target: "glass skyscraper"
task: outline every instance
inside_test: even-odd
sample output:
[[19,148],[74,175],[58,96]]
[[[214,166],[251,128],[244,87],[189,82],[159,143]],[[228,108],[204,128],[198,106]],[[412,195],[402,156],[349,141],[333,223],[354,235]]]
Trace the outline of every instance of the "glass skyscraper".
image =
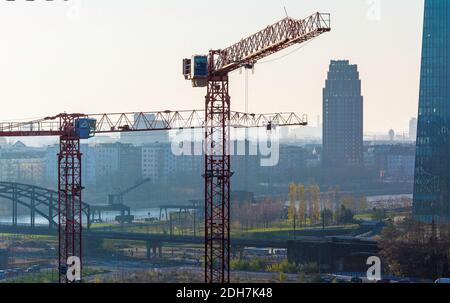
[[416,218],[422,221],[431,222],[450,221],[450,197],[449,193],[450,181],[450,84],[450,0],[425,0],[425,8],[420,87],[416,160],[414,192],[414,199],[413,212]]

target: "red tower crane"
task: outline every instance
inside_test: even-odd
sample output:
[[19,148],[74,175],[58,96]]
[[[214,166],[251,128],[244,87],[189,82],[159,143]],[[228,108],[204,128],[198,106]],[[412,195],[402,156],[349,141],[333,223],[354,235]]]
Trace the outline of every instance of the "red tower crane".
[[[60,114],[56,116],[28,122],[6,122],[0,123],[0,137],[47,136],[58,136],[60,140],[60,149],[58,155],[58,199],[59,281],[63,283],[72,282],[67,277],[68,260],[73,257],[77,257],[82,265],[82,181],[82,155],[80,151],[80,140],[89,138],[102,133],[155,131],[162,130],[205,128],[205,112],[194,110],[192,111],[172,111],[104,114]],[[269,129],[273,126],[291,126],[307,124],[306,116],[300,117],[293,113],[261,114],[249,114],[237,112],[229,112],[229,125],[236,128],[265,127]]]
[[206,115],[205,130],[205,230],[205,282],[210,283],[220,283],[229,282],[230,240],[230,229],[229,225],[230,211],[230,180],[232,175],[228,143],[231,114],[228,74],[233,71],[242,67],[251,68],[261,59],[294,45],[303,43],[331,30],[330,23],[330,14],[316,13],[303,20],[298,20],[288,17],[252,35],[229,47],[219,50],[211,50],[208,55],[197,55],[183,61],[183,74],[187,80],[191,80],[194,87],[207,87],[207,94],[205,100]]

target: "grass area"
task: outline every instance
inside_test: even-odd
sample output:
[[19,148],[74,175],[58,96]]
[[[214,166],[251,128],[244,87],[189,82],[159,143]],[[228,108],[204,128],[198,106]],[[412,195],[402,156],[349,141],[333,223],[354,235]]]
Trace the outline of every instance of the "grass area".
[[360,213],[362,214],[357,214],[354,216],[355,220],[372,220],[372,213]]
[[109,228],[120,226],[118,224],[114,223],[94,223],[92,224],[91,224],[90,228],[92,229]]
[[[271,227],[269,228],[259,228],[251,229],[247,231],[233,231],[231,236],[238,237],[266,238],[269,237],[272,239],[287,239],[294,230],[292,227]],[[343,226],[344,225],[331,226],[325,227],[325,232],[326,230],[339,229],[350,230],[355,229],[360,226],[356,224],[351,225],[347,225]],[[302,227],[296,228],[296,232],[305,231],[320,231],[324,228],[318,226],[316,227]]]
[[[254,238],[261,238],[270,236],[273,239],[278,239],[283,240],[288,239],[294,230],[291,222],[284,220],[271,225],[267,228],[253,228],[246,230],[242,230],[236,227],[232,227],[231,234],[233,237]],[[168,234],[169,231],[159,223],[142,223],[138,224],[134,224],[130,226],[125,225],[123,229],[124,232],[144,233],[163,234],[163,233]],[[359,224],[350,224],[348,225],[340,225],[326,226],[324,231],[328,230],[337,229],[350,230],[358,228]],[[296,232],[316,231],[320,231],[324,228],[321,226],[296,226]],[[185,235],[193,235],[192,229],[182,232],[179,228],[173,227],[173,233],[175,236],[184,234]],[[202,231],[201,227],[197,235],[197,236],[202,237]],[[361,219],[365,216],[361,215]]]
[[[5,281],[4,283],[54,283],[58,282],[58,273],[57,269],[51,269],[53,270],[44,271],[37,273],[24,274],[22,276]],[[83,277],[87,277],[104,273],[108,272],[107,271],[95,268],[87,267],[83,269]]]
[[56,238],[54,236],[42,235],[28,235],[18,234],[4,233],[0,233],[0,237],[9,238],[19,238],[25,240],[31,240],[35,239],[44,240],[51,240]]

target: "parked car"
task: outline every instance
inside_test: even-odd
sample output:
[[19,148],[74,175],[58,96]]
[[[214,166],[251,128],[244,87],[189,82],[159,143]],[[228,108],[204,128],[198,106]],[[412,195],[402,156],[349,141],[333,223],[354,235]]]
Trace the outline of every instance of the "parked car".
[[40,272],[41,269],[39,265],[34,265],[32,266],[28,268],[27,268],[25,272],[28,273],[35,273]]
[[439,278],[441,279],[437,279],[435,282],[435,283],[439,283],[450,284],[450,278]]
[[0,280],[4,280],[6,277],[6,271],[2,270],[0,270]]
[[333,278],[328,276],[322,276],[320,279],[320,283],[331,283],[333,282]]

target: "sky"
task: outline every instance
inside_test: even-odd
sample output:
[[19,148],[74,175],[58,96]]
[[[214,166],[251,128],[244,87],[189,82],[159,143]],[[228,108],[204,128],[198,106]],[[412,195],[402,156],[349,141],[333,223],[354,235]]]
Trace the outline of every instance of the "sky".
[[[205,89],[192,87],[181,75],[181,59],[196,54],[205,54],[211,49],[224,48],[284,17],[284,5],[290,17],[303,18],[317,11],[332,13],[332,31],[319,37],[301,49],[296,46],[267,58],[268,62],[256,65],[255,72],[249,76],[249,111],[261,113],[292,111],[308,115],[313,126],[322,111],[322,92],[330,59],[347,59],[359,67],[364,98],[365,132],[407,131],[409,119],[417,115],[423,10],[423,0],[226,0],[77,0],[33,1],[18,0],[13,1],[0,1],[0,98],[2,106],[0,121],[13,121],[39,118],[63,112],[76,112],[91,113],[199,109],[204,107]],[[232,110],[245,110],[244,73],[235,72],[231,76]]]

